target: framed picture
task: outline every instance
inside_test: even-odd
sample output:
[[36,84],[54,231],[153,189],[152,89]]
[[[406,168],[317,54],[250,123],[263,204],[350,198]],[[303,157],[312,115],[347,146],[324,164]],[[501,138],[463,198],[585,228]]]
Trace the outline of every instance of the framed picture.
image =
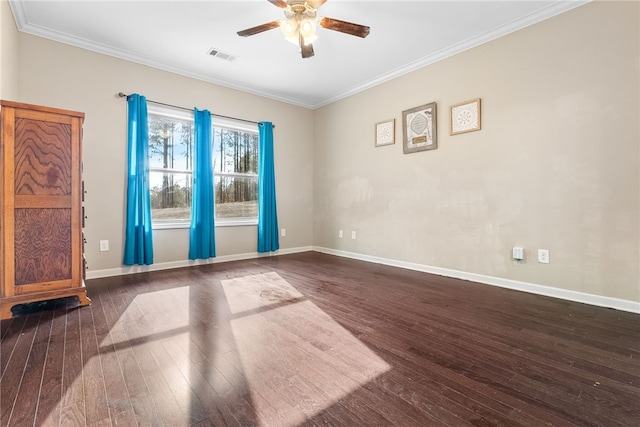
[[380,146],[395,144],[395,119],[388,120],[376,123],[375,128],[375,145],[376,147]]
[[405,154],[419,151],[437,149],[437,130],[436,125],[437,121],[436,110],[436,103],[432,102],[418,107],[403,111],[402,115],[403,119],[403,149]]
[[478,98],[450,106],[450,135],[454,135],[469,132],[481,130],[481,109],[480,98]]

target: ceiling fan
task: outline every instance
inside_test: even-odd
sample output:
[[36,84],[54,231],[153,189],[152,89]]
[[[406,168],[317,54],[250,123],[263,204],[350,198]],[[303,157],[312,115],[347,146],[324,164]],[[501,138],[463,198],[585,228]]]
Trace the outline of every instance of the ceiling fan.
[[317,39],[316,32],[316,25],[332,30],[364,38],[370,33],[370,27],[326,17],[316,18],[317,9],[328,0],[267,0],[272,4],[283,9],[286,19],[273,21],[237,32],[239,36],[246,37],[279,27],[287,40],[295,44],[299,45],[302,58],[308,58],[314,56],[313,42]]

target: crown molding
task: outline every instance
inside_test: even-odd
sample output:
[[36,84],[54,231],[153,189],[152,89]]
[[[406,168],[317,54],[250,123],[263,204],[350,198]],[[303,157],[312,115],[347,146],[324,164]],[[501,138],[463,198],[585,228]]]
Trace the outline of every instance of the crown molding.
[[517,19],[479,35],[450,46],[437,52],[405,65],[361,84],[343,93],[326,99],[312,106],[313,110],[330,104],[376,86],[422,68],[504,36],[588,3],[594,0],[571,0],[557,2],[524,17]]
[[9,2],[18,30],[22,32],[72,46],[102,54],[142,65],[210,83],[251,94],[298,106],[313,109],[314,105],[303,100],[284,96],[274,92],[264,91],[252,86],[196,72],[187,68],[177,66],[122,49],[115,49],[109,46],[60,32],[50,30],[50,29],[27,22],[23,1],[10,1]]
[[287,97],[275,92],[265,91],[249,85],[196,72],[189,69],[170,64],[121,49],[115,49],[108,46],[28,23],[23,1],[9,0],[9,4],[13,14],[18,30],[26,33],[84,49],[180,75],[251,94],[310,109],[317,109],[371,88],[442,60],[555,16],[583,5],[594,0],[573,0],[559,1],[526,16],[497,27],[478,36],[460,42],[427,56],[360,84],[342,93],[330,97],[316,103],[297,98]]

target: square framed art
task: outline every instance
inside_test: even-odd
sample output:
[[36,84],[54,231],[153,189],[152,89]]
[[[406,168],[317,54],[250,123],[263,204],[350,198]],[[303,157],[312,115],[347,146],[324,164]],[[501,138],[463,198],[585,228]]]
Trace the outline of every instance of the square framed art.
[[481,108],[480,97],[472,100],[467,101],[450,106],[450,127],[449,131],[450,135],[454,135],[481,130]]
[[375,128],[375,145],[376,147],[388,145],[391,145],[395,143],[395,119],[391,119],[376,123]]
[[430,103],[403,111],[402,115],[403,119],[403,149],[405,154],[426,150],[437,149],[437,119],[436,102]]

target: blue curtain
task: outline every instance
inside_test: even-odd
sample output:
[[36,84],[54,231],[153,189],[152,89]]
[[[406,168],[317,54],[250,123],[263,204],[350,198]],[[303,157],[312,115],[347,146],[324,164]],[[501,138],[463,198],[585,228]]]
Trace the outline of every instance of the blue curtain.
[[265,252],[274,251],[279,249],[279,239],[277,215],[276,200],[276,191],[274,165],[273,132],[273,127],[271,122],[261,122],[259,125],[259,140],[260,146],[258,172],[258,187],[259,191],[258,200],[259,207],[258,212],[258,252]]
[[149,187],[147,103],[145,97],[137,94],[127,96],[128,110],[128,167],[127,200],[124,257],[123,264],[128,265],[138,264],[143,265],[153,264],[153,253],[152,230],[151,209]]
[[212,159],[212,132],[211,113],[206,110],[201,111],[196,108],[194,112],[195,128],[195,139],[192,201],[190,235],[189,259],[206,259],[216,256],[215,243],[214,210],[214,189]]

